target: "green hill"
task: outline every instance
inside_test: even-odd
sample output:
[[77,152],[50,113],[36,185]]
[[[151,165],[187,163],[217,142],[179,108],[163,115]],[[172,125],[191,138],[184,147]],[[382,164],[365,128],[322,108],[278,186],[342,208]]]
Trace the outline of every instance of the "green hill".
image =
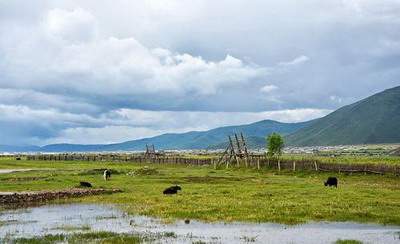
[[327,145],[343,145],[366,144],[391,143],[396,143],[400,142],[400,86],[379,93],[355,103],[341,108],[330,114],[318,120],[310,126],[303,128],[292,134],[286,137],[286,144],[298,146]]

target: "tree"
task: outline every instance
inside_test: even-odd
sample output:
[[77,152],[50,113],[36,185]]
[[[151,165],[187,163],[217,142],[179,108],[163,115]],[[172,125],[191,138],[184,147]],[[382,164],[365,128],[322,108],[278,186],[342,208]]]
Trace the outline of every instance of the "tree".
[[267,144],[267,154],[268,158],[271,157],[277,157],[278,159],[278,170],[280,170],[280,159],[279,157],[281,156],[284,145],[284,141],[281,135],[277,133],[272,133],[266,138]]

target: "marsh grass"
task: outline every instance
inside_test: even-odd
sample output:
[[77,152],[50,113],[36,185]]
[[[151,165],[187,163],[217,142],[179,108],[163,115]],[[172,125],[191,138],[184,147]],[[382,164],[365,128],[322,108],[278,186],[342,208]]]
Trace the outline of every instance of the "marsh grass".
[[[116,194],[101,195],[70,199],[67,202],[98,203],[115,204],[129,213],[159,217],[168,222],[177,219],[197,219],[207,221],[227,221],[272,222],[290,224],[297,224],[312,221],[350,221],[400,225],[400,178],[388,175],[375,175],[302,172],[283,171],[279,172],[266,169],[257,170],[253,169],[235,168],[216,170],[209,166],[166,165],[110,162],[48,161],[14,161],[1,160],[0,168],[51,168],[56,169],[30,172],[21,172],[0,175],[0,179],[12,177],[48,177],[32,181],[1,181],[0,191],[54,190],[74,187],[81,181],[87,181],[99,188],[118,188],[124,191]],[[158,175],[138,175],[134,177],[124,174],[115,175],[108,182],[104,181],[101,174],[78,175],[79,172],[102,168],[106,168],[122,172],[131,172],[145,167],[157,169]],[[164,196],[161,191],[173,184],[182,185],[182,191],[173,196]],[[324,187],[323,182],[331,175],[339,178],[339,188]]]
[[251,243],[256,241],[257,237],[246,236],[242,236],[240,239],[244,242],[247,243]]
[[90,231],[91,229],[92,228],[88,225],[75,226],[73,225],[61,225],[63,226],[58,226],[51,229],[54,230],[59,230],[67,232],[84,231]]
[[118,217],[114,215],[110,215],[112,216],[96,216],[96,220],[113,219],[117,219]]
[[8,220],[0,221],[0,226],[9,225],[17,224],[20,222],[17,220],[10,219],[12,220]]
[[362,242],[357,240],[342,240],[340,239],[336,241],[335,244],[362,244]]
[[177,234],[174,232],[164,232],[163,231],[162,236],[169,238],[177,238]]
[[75,244],[86,243],[99,243],[103,244],[114,243],[118,244],[127,243],[131,243],[133,244],[142,242],[147,239],[137,235],[129,234],[120,234],[109,232],[90,232],[88,233],[60,234],[52,235],[48,235],[36,237],[28,238],[4,239],[5,243],[26,244],[42,244],[65,243]]

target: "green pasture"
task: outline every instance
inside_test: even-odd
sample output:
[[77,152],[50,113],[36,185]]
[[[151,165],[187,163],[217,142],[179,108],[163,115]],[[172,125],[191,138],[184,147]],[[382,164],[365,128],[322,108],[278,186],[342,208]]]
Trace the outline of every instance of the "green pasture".
[[[276,171],[265,169],[260,170],[240,168],[221,169],[216,170],[211,166],[166,165],[106,162],[52,161],[17,161],[12,158],[1,158],[0,169],[32,169],[34,171],[0,174],[0,191],[31,191],[65,189],[77,186],[81,180],[91,182],[95,188],[120,188],[122,193],[70,199],[65,201],[72,202],[97,203],[112,203],[129,213],[160,217],[168,221],[176,219],[196,219],[208,221],[231,221],[272,222],[290,224],[295,224],[313,221],[353,221],[400,225],[400,178],[393,175],[377,175]],[[179,184],[184,189],[178,195],[166,196],[162,194],[163,190],[173,184]],[[323,182],[329,176],[336,176],[339,180],[339,188],[324,187]],[[112,170],[113,174],[110,181],[103,181],[102,170],[106,168]]]

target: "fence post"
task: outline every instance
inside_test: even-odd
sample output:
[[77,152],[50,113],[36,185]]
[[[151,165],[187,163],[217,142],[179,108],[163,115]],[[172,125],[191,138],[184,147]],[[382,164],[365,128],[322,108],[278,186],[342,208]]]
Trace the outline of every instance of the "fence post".
[[314,161],[315,172],[316,171],[318,171],[318,168],[317,161]]
[[280,159],[278,159],[278,171],[281,171],[281,168]]
[[293,171],[296,171],[296,161],[293,161]]
[[260,167],[260,158],[257,158],[257,168],[259,171]]

